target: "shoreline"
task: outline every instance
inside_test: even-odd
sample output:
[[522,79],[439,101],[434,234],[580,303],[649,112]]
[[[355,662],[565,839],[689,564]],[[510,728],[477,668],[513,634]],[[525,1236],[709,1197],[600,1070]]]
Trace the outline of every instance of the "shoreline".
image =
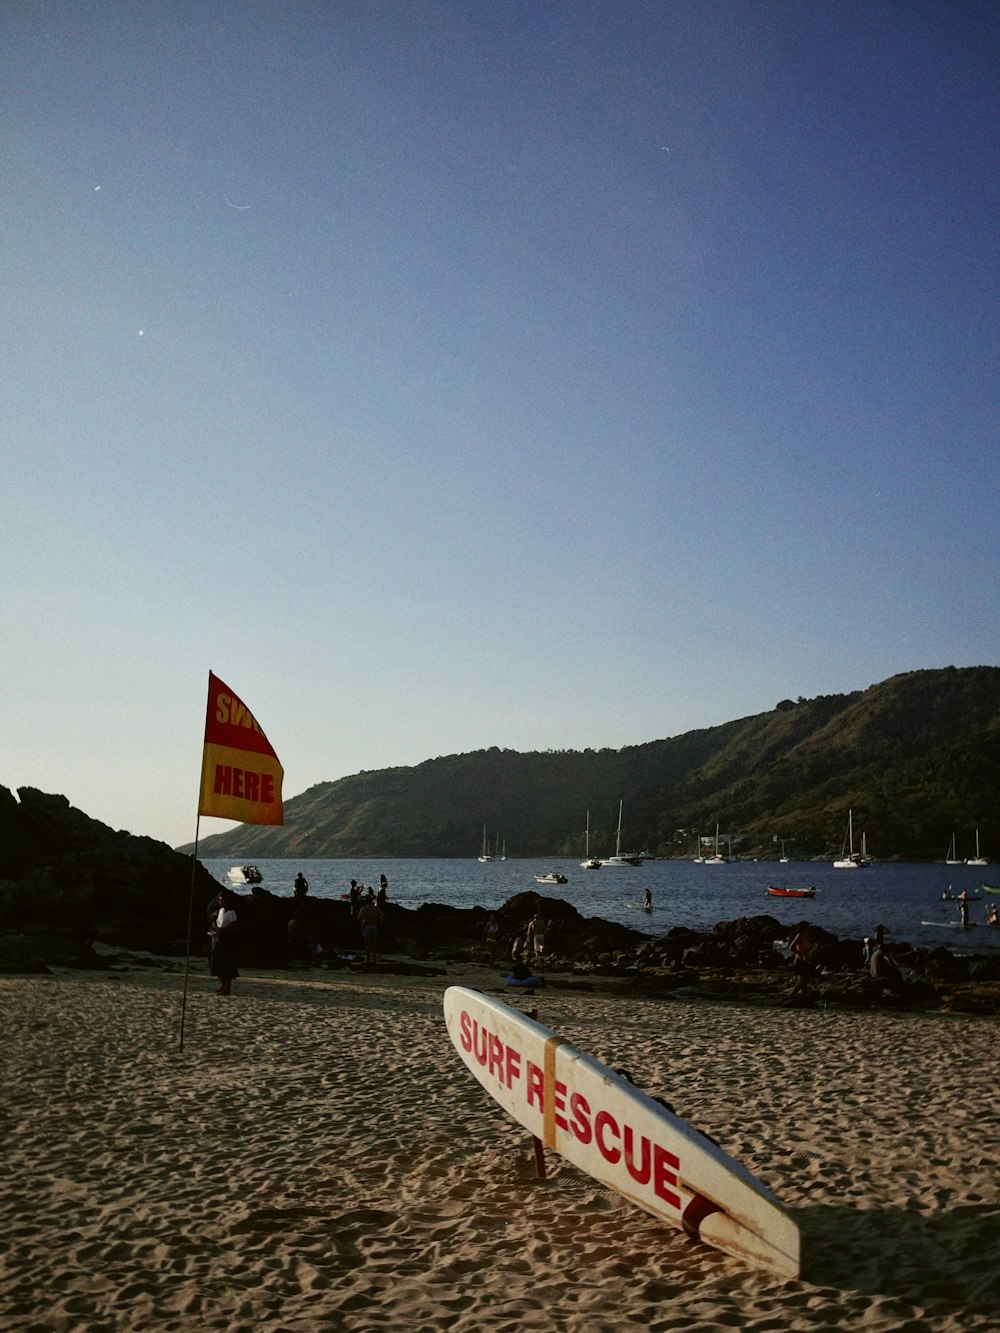
[[438,977],[356,972],[245,972],[229,1000],[213,996],[203,959],[191,966],[184,1052],[178,1050],[182,961],[132,954],[108,971],[1,977],[9,1186],[0,1199],[8,1256],[0,1281],[0,1313],[8,1329],[229,1330],[414,1329],[429,1333],[561,1329],[590,1333],[636,1325],[659,1330],[723,1326],[819,1329],[850,1324],[887,1333],[910,1320],[935,1333],[994,1328],[1000,1293],[994,1241],[1000,1214],[996,1162],[1000,1119],[991,1072],[997,1019],[953,1014],[795,1010],[677,998],[665,1002],[620,994],[614,977],[593,992],[547,987],[530,1000],[546,1024],[608,1064],[626,1063],[638,1085],[668,1100],[772,1188],[803,1228],[803,1277],[779,1279],[690,1241],[547,1152],[547,1180],[535,1180],[527,1138],[462,1067],[444,1031],[440,996],[451,983],[498,991],[494,970],[450,967]]

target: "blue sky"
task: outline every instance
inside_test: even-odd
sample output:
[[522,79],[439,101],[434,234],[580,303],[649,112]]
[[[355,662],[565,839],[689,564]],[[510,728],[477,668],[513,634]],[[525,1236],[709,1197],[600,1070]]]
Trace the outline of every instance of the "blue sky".
[[0,784],[58,792],[106,823],[178,844],[193,839],[209,668],[251,706],[285,765],[285,798],[337,776],[481,748],[617,748],[764,711],[784,697],[849,692],[908,669],[998,662],[997,254],[1000,9],[980,3],[560,3],[400,0],[396,3],[19,3],[0,8],[0,258],[3,659]]

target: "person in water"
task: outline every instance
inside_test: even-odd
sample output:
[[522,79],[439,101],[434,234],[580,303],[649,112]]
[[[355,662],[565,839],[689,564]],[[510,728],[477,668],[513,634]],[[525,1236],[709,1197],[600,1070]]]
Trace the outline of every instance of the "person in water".
[[652,908],[652,896],[650,888],[647,887],[644,892],[643,908],[648,910]]

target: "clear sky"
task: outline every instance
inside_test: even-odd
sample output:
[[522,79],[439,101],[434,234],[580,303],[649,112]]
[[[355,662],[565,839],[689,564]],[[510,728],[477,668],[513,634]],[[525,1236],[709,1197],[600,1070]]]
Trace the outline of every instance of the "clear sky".
[[[767,710],[782,698],[854,691],[907,669],[999,662],[997,379],[1000,7],[993,3],[717,0],[189,0],[10,0],[0,8],[0,648],[0,784],[58,792],[104,823],[178,844],[194,838],[208,672],[212,668],[254,711],[285,766],[285,799],[323,780],[475,749],[620,748]],[[232,826],[203,819],[202,836]]]

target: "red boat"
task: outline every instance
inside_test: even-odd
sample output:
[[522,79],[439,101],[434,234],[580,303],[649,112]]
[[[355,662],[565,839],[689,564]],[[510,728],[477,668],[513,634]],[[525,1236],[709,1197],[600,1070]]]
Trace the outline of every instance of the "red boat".
[[811,898],[815,896],[816,891],[815,886],[799,887],[778,887],[769,885],[766,891],[769,895],[783,897]]

